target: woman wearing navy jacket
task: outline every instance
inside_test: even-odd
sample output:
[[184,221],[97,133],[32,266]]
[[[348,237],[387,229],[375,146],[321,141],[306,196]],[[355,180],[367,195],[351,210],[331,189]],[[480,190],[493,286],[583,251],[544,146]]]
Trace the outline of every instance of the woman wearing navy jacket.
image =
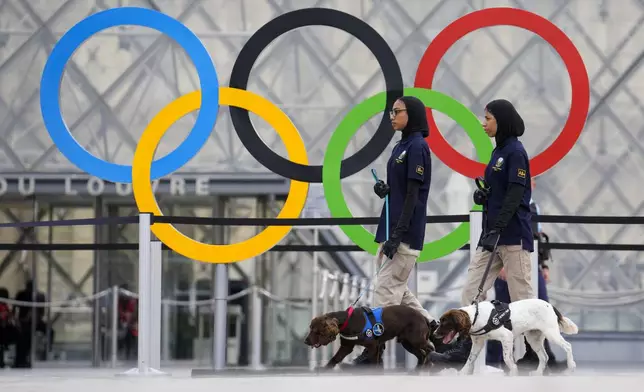
[[[429,134],[425,106],[417,97],[403,96],[394,103],[390,116],[393,130],[402,134],[400,141],[395,145],[387,164],[386,184],[382,179],[374,185],[374,192],[382,199],[389,195],[389,239],[386,238],[387,227],[386,210],[383,206],[375,238],[379,246],[376,258],[376,269],[382,268],[378,274],[374,295],[374,307],[404,304],[419,311],[435,325],[434,318],[430,316],[407,286],[409,276],[423,247],[425,234],[427,202],[431,179],[431,162],[430,151],[425,139]],[[366,348],[354,363],[360,364],[369,363]],[[383,345],[380,349],[380,357],[384,349]]]

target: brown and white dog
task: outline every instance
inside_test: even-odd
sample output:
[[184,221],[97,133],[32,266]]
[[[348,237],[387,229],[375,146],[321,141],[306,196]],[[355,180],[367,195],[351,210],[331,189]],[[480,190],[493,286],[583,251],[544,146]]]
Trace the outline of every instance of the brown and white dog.
[[[366,347],[371,356],[370,363],[380,363],[381,347],[389,340],[397,338],[404,348],[418,359],[417,369],[426,365],[429,354],[436,349],[430,339],[436,323],[431,322],[418,311],[406,305],[395,305],[379,308],[350,308],[344,311],[332,312],[316,317],[311,321],[309,331],[303,343],[313,348],[330,345],[340,335],[340,347],[326,366],[326,368],[333,368],[352,352],[356,345]],[[369,310],[378,313],[380,308],[382,312],[380,326],[375,326],[369,320]]]
[[438,327],[434,333],[434,337],[449,343],[458,334],[461,339],[471,335],[472,341],[472,346],[469,357],[461,371],[465,374],[473,374],[475,362],[487,340],[496,340],[501,342],[503,349],[503,358],[512,376],[519,373],[513,357],[513,346],[515,338],[524,336],[539,358],[539,366],[530,375],[542,375],[547,363],[548,358],[544,346],[544,339],[548,339],[552,343],[559,345],[567,354],[567,367],[570,372],[576,367],[573,357],[571,345],[562,337],[561,333],[572,335],[578,333],[578,328],[573,321],[563,315],[550,304],[540,299],[527,299],[513,302],[509,304],[487,301],[447,311],[441,316]]

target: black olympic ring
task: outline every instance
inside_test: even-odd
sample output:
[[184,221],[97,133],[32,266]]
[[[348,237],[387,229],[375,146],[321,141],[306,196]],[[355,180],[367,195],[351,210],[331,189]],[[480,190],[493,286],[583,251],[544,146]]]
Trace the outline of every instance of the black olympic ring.
[[[396,100],[402,96],[404,87],[401,71],[394,53],[381,35],[374,29],[361,19],[337,10],[322,8],[310,8],[293,11],[279,16],[263,26],[251,36],[240,52],[232,69],[229,85],[233,88],[246,90],[252,68],[263,50],[275,39],[285,33],[300,27],[319,25],[337,28],[354,36],[370,49],[375,56],[383,72],[386,86],[386,107],[383,113],[383,117],[374,136],[365,146],[352,156],[342,161],[340,179],[357,173],[379,157],[394,136],[388,114]],[[322,166],[309,166],[295,163],[279,155],[269,148],[259,136],[252,124],[247,110],[236,107],[229,107],[233,127],[246,148],[257,161],[277,174],[290,179],[311,183],[322,183]]]

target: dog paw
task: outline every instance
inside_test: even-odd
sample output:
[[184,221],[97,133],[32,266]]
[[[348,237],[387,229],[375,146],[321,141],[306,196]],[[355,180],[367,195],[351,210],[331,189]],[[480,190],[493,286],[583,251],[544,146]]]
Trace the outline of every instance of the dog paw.
[[508,370],[508,375],[514,377],[519,375],[519,372],[518,367],[515,366]]
[[543,375],[543,371],[534,370],[534,371],[529,372],[529,376],[541,376]]
[[574,373],[576,368],[576,364],[575,361],[570,361],[572,362],[569,362],[566,370],[565,371],[566,374],[570,374]]

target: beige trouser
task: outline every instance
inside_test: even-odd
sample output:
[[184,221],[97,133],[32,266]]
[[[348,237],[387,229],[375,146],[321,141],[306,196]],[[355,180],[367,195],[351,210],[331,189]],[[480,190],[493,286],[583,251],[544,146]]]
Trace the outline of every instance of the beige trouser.
[[[524,299],[535,298],[531,282],[531,274],[532,264],[529,252],[523,249],[521,245],[499,245],[497,248],[497,253],[492,263],[483,287],[483,295],[489,290],[498,276],[502,268],[505,268],[509,292],[511,300],[515,301]],[[478,288],[490,257],[492,253],[479,247],[476,251],[474,259],[470,264],[468,268],[466,282],[463,291],[461,301],[463,306],[470,305],[478,293]]]
[[400,304],[409,306],[417,310],[431,321],[434,320],[422,306],[416,297],[411,292],[408,287],[408,279],[419,255],[420,251],[410,249],[409,244],[401,243],[398,248],[393,260],[388,259],[384,254],[381,254],[382,244],[379,246],[376,258],[376,271],[384,264],[377,276],[374,295],[374,306],[381,307]]

